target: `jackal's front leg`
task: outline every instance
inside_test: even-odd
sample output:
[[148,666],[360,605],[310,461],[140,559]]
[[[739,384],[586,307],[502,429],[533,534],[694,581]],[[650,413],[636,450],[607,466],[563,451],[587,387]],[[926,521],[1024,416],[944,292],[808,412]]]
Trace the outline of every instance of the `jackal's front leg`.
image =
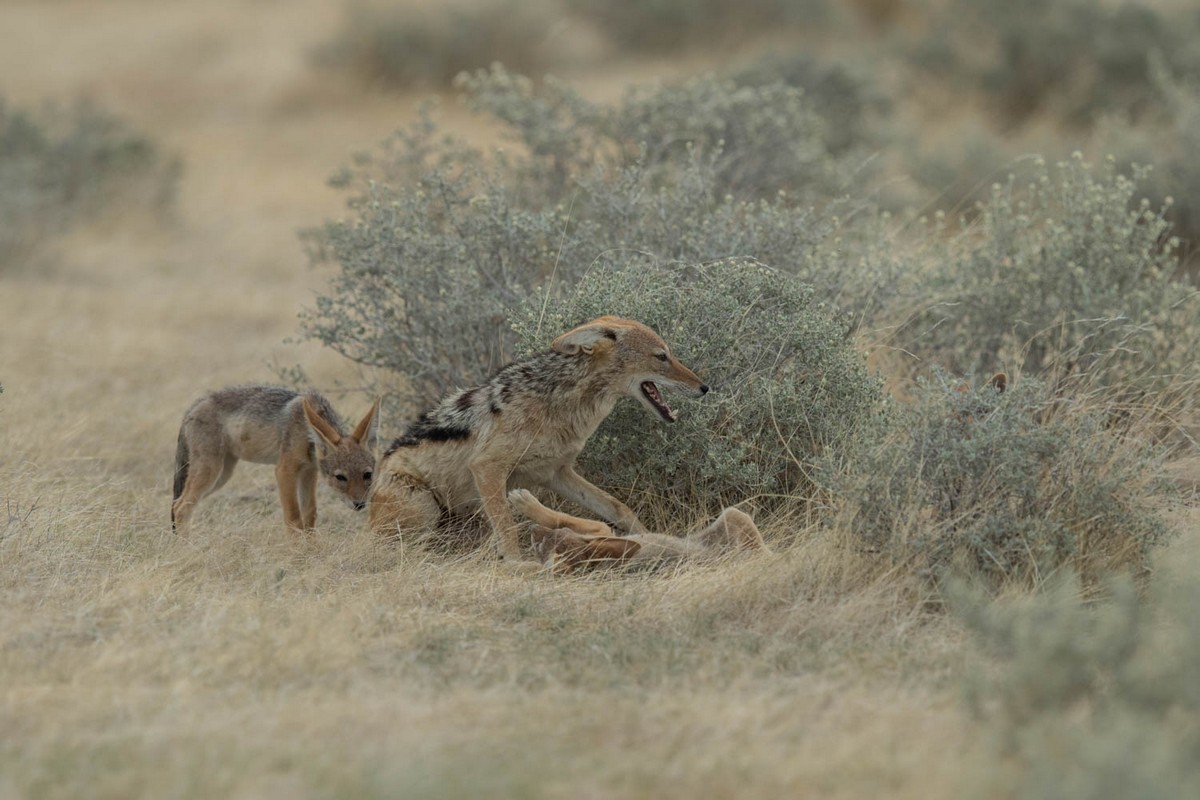
[[556,472],[548,487],[564,497],[577,503],[600,517],[621,531],[633,534],[644,534],[648,531],[630,508],[581,476],[570,466]]
[[482,507],[491,525],[501,557],[506,560],[518,561],[522,558],[519,543],[519,529],[506,500],[508,476],[511,470],[508,465],[489,462],[481,462],[470,466],[480,497]]

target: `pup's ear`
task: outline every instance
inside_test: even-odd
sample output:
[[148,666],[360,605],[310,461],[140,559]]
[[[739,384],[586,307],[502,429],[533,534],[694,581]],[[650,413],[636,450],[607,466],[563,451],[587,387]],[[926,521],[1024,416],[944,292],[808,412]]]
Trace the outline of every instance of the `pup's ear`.
[[591,354],[599,346],[603,346],[605,342],[615,342],[617,338],[617,328],[610,323],[616,318],[608,317],[602,317],[577,327],[557,337],[551,344],[552,349],[560,353],[568,355],[575,355],[580,353]]
[[355,441],[369,449],[374,449],[377,437],[379,410],[383,397],[379,397],[355,429],[351,436]]
[[342,438],[334,428],[319,415],[310,403],[307,397],[302,397],[302,403],[303,411],[312,429],[328,448],[334,448],[338,445]]

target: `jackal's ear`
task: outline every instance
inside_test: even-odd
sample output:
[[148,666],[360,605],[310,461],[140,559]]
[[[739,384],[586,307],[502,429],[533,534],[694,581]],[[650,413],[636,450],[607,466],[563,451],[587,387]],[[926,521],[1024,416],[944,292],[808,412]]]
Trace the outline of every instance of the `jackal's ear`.
[[592,354],[598,347],[603,348],[606,342],[610,345],[617,340],[617,330],[607,322],[611,318],[603,317],[575,328],[557,337],[551,344],[553,350],[568,355],[575,355],[581,352],[585,354]]
[[325,445],[332,448],[337,446],[342,437],[328,422],[317,413],[310,403],[307,397],[302,397],[302,403],[303,411],[311,427]]
[[379,397],[351,434],[351,438],[368,449],[374,449],[376,443],[379,413],[382,397]]
[[1004,393],[1008,386],[1008,376],[1003,372],[997,372],[990,380],[989,382],[992,388],[998,393]]

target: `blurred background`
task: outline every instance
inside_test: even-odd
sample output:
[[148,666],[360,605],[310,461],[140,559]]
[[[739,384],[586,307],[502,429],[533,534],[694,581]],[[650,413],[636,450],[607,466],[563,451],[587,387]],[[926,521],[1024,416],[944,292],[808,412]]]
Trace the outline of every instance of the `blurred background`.
[[[423,97],[454,98],[454,76],[499,62],[516,75],[560,77],[593,102],[615,102],[630,85],[678,82],[707,73],[747,87],[781,81],[803,90],[805,106],[821,119],[827,152],[853,168],[853,193],[873,196],[889,208],[967,209],[1022,156],[1037,152],[1052,161],[1079,149],[1092,161],[1112,154],[1120,164],[1156,164],[1143,189],[1156,203],[1171,195],[1177,232],[1191,238],[1197,229],[1200,179],[1195,165],[1200,9],[1186,0],[745,0],[613,0],[475,0],[375,2],[214,2],[201,11],[181,3],[8,1],[0,7],[0,76],[6,149],[2,252],[40,238],[31,209],[56,197],[62,213],[80,221],[107,188],[69,185],[72,177],[39,172],[17,118],[59,129],[58,146],[71,150],[76,172],[122,136],[138,138],[139,153],[127,149],[106,172],[158,171],[136,194],[141,206],[160,208],[177,193],[183,220],[195,222],[224,213],[232,234],[250,210],[268,224],[285,212],[298,227],[335,207],[321,186],[341,163],[410,120]],[[487,142],[487,119],[466,117],[454,101],[443,103],[443,125]]]

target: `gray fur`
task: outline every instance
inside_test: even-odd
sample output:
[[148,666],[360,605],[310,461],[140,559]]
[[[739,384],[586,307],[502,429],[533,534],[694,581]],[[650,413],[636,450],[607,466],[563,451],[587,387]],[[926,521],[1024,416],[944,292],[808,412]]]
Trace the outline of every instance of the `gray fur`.
[[549,350],[503,367],[482,384],[471,388],[458,390],[446,396],[435,406],[409,425],[404,434],[393,441],[385,452],[385,457],[400,448],[415,446],[427,441],[446,441],[466,438],[480,429],[491,416],[504,413],[515,391],[551,400],[555,394],[573,390],[590,372],[586,359]]
[[315,524],[316,506],[313,495],[318,477],[322,477],[346,502],[359,509],[364,508],[376,461],[371,453],[378,408],[378,401],[350,434],[326,398],[314,391],[302,394],[286,387],[246,384],[208,392],[189,407],[180,426],[173,484],[172,523],[182,532],[198,500],[225,485],[239,460],[274,465],[285,521],[290,529],[310,530]]
[[[209,392],[195,402],[189,412],[203,404],[208,404],[216,411],[222,414],[240,413],[262,424],[283,426],[289,417],[283,413],[287,407],[302,396],[300,392],[281,386],[253,384],[241,384]],[[314,391],[304,393],[313,409],[342,436],[347,435],[345,425],[324,396]]]

